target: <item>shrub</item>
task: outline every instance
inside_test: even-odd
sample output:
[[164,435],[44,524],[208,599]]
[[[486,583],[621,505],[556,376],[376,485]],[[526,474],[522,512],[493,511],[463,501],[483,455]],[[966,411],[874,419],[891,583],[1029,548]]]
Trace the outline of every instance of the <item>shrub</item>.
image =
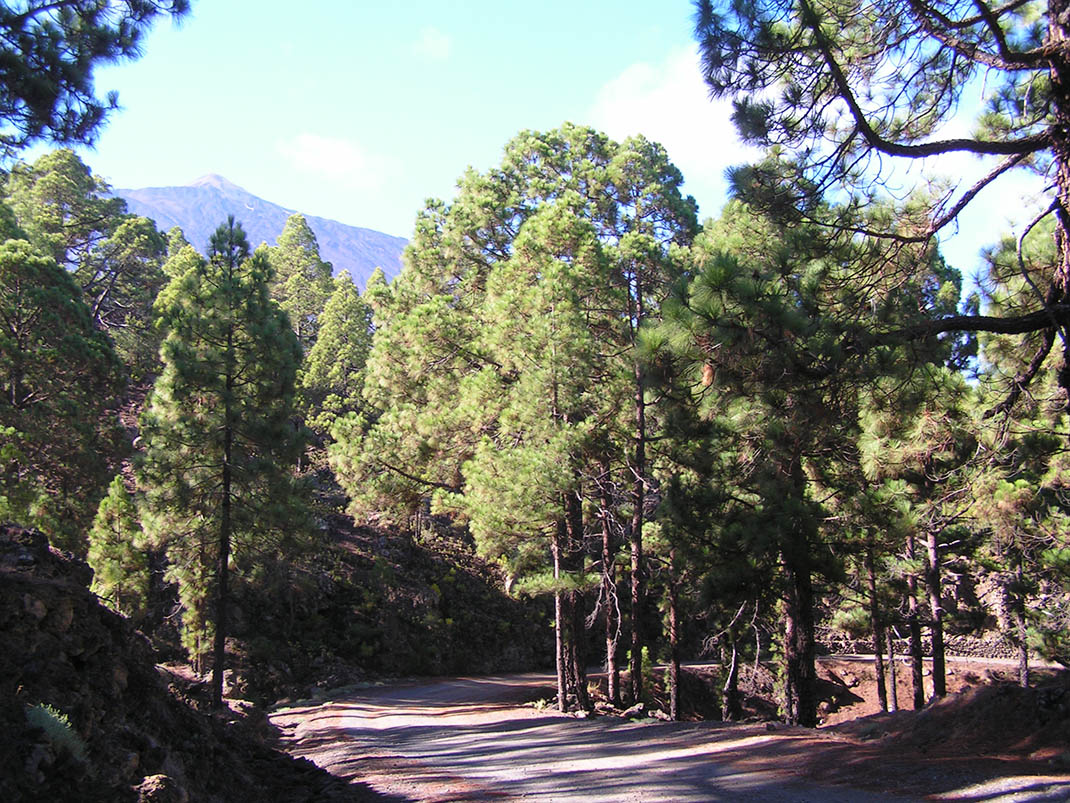
[[27,708],[25,716],[28,724],[43,731],[54,749],[59,753],[65,750],[82,763],[86,761],[86,749],[84,741],[74,730],[66,714],[50,705],[44,704],[38,704]]

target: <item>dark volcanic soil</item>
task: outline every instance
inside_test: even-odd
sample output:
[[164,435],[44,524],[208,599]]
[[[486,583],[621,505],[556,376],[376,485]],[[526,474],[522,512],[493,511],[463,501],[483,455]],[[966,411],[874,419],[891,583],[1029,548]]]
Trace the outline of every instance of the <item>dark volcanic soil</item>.
[[231,714],[211,716],[197,711],[183,700],[177,677],[157,669],[150,644],[121,617],[102,607],[87,587],[91,575],[87,565],[53,552],[42,534],[0,524],[0,801],[139,801],[163,803],[194,801],[336,801],[362,799],[359,787],[343,784],[317,767],[268,747],[261,737],[272,737],[266,725]]

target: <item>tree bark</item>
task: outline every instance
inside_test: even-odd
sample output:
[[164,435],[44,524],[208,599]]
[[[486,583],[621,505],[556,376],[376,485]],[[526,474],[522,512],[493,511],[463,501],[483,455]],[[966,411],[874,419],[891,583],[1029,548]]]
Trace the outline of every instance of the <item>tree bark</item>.
[[931,613],[932,673],[933,695],[940,698],[946,696],[946,677],[942,622],[943,618],[940,557],[936,530],[930,527],[926,535],[926,586]]
[[[643,576],[643,540],[642,531],[644,520],[646,457],[646,417],[643,367],[638,355],[634,354],[634,398],[635,412],[634,452],[631,469],[633,473],[632,500],[633,508],[630,533],[631,583],[631,629],[630,680],[632,703],[639,702],[642,697],[642,652],[644,644],[642,628]],[[632,282],[632,296],[629,304],[632,315],[631,334],[633,353],[638,349],[638,333],[644,318],[644,286],[642,268],[637,265]],[[636,219],[640,219],[637,208]]]
[[898,711],[897,670],[893,636],[890,628],[885,628],[885,635],[887,647],[888,663],[889,691],[889,711],[894,713]]
[[882,712],[888,712],[888,703],[883,659],[882,654],[883,650],[884,630],[880,616],[874,565],[874,552],[872,543],[867,546],[866,565],[870,602],[869,610],[874,654],[874,667],[877,686],[878,701]]
[[[1050,68],[1049,74],[1052,87],[1052,124],[1047,127],[1051,141],[1051,147],[1055,168],[1056,201],[1054,207],[1058,222],[1055,235],[1057,265],[1052,284],[1055,292],[1049,294],[1045,310],[1050,321],[1054,316],[1053,308],[1058,304],[1065,307],[1070,295],[1070,54],[1067,49],[1070,38],[1070,3],[1065,0],[1048,0],[1048,43],[1051,47]],[[1065,319],[1060,319],[1059,332],[1063,340],[1063,364],[1058,373],[1058,382],[1067,400],[1064,406],[1070,411],[1070,340],[1066,336],[1067,324]]]
[[232,399],[235,378],[233,348],[233,330],[228,327],[226,348],[227,370],[225,381],[224,415],[221,512],[217,572],[217,592],[215,618],[214,656],[212,679],[212,706],[217,709],[222,708],[225,664],[225,651],[229,597],[229,558],[231,542],[231,497],[233,440],[235,424],[233,420]]
[[630,678],[632,703],[642,700],[642,660],[643,638],[642,629],[643,565],[643,549],[642,530],[644,519],[645,489],[645,402],[641,368],[637,362],[635,368],[635,421],[634,452],[632,469],[634,473],[632,497],[633,509],[630,534],[631,584],[631,635]]
[[669,582],[668,587],[669,619],[670,658],[669,674],[670,696],[670,720],[679,721],[679,696],[680,664],[678,594],[676,574],[676,555],[675,548],[670,548]]
[[[730,632],[727,636],[729,640],[730,654],[727,660],[728,670],[722,690],[722,700],[721,715],[723,721],[733,721],[739,719],[741,712],[738,684],[739,668],[739,659],[735,636]],[[725,654],[728,650],[722,645],[721,652],[723,666],[726,662]]]
[[1022,559],[1020,551],[1016,551],[1016,566],[1015,571],[1016,587],[1014,597],[1014,613],[1017,636],[1018,667],[1019,685],[1023,688],[1028,688],[1030,682],[1027,631],[1025,612],[1025,597]]
[[[917,596],[918,590],[917,578],[912,570],[907,577],[907,604],[908,608],[907,619],[911,664],[913,709],[918,710],[924,707],[926,698],[924,690],[923,675],[923,655]],[[914,533],[907,534],[905,554],[908,561],[914,561],[916,554],[916,545]]]
[[[811,523],[805,517],[793,514],[788,530],[782,533],[781,558],[784,571],[784,593],[782,609],[784,621],[784,696],[786,720],[791,723],[814,728],[817,724],[817,704],[812,570],[810,556],[812,545]],[[805,503],[807,482],[799,456],[796,452],[785,467],[785,486],[783,490],[800,503]]]
[[[580,591],[573,589],[567,593],[567,614],[569,625],[567,633],[567,645],[571,659],[569,663],[569,674],[578,705],[581,709],[589,711],[592,707],[587,688],[586,665],[586,657],[584,648],[585,634],[585,618],[583,614],[582,595]],[[578,494],[574,492],[566,494],[565,502],[566,514],[565,523],[567,567],[570,572],[579,573],[583,568],[584,552],[583,548],[584,538],[582,506]]]
[[555,582],[554,597],[555,625],[555,658],[557,682],[558,710],[563,713],[567,711],[567,695],[565,669],[563,622],[563,606],[562,593],[559,586],[561,574],[561,560],[560,527],[557,527],[552,545],[553,573]]
[[612,546],[611,514],[612,502],[609,496],[608,482],[610,474],[608,464],[603,464],[603,479],[601,494],[602,552],[601,558],[602,566],[601,577],[605,627],[605,666],[607,678],[607,696],[610,703],[615,706],[620,705],[619,669],[616,658],[617,643],[619,635],[619,625],[615,576],[615,563]]
[[785,710],[787,723],[808,727],[817,727],[817,712],[813,604],[812,580],[809,567],[796,548],[784,556],[784,569],[787,588],[784,603]]

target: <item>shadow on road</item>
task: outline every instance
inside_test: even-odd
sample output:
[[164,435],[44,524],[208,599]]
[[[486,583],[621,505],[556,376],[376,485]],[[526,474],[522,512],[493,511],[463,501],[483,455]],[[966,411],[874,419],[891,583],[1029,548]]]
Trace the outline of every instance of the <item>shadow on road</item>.
[[1070,776],[1037,776],[1036,766],[997,761],[939,760],[916,756],[890,756],[875,744],[851,742],[805,729],[717,723],[662,723],[651,720],[627,721],[612,717],[579,720],[517,704],[549,695],[548,674],[486,678],[466,678],[374,688],[321,705],[277,712],[273,718],[289,735],[289,749],[344,778],[359,780],[395,801],[523,800],[586,803],[629,801],[688,803],[692,801],[815,801],[845,803],[851,801],[931,799],[969,801],[1066,800],[1070,792]]

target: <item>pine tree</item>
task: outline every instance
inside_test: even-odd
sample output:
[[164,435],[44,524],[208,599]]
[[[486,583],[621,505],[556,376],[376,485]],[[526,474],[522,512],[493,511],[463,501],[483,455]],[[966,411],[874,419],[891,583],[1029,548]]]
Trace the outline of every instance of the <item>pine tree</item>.
[[175,276],[156,302],[157,312],[168,333],[162,348],[163,369],[142,418],[142,439],[146,447],[139,471],[151,515],[146,522],[157,542],[164,544],[183,597],[186,630],[211,623],[214,650],[212,688],[214,705],[221,705],[232,555],[237,570],[256,562],[287,529],[295,528],[295,488],[290,470],[301,447],[301,432],[293,426],[295,377],[301,350],[285,316],[269,296],[270,267],[261,253],[250,256],[243,229],[231,218],[212,235],[208,259],[195,260],[185,251],[179,254],[192,263],[183,275]]
[[[690,278],[678,285],[662,309],[666,322],[659,333],[678,358],[690,363],[698,404],[736,438],[734,496],[742,502],[738,516],[749,524],[740,536],[758,565],[769,571],[781,599],[784,713],[789,722],[816,725],[815,667],[815,578],[840,573],[831,545],[840,537],[825,527],[828,487],[843,457],[856,448],[859,390],[871,385],[877,376],[912,365],[894,345],[874,344],[870,329],[906,327],[920,316],[953,308],[958,296],[957,275],[923,249],[890,251],[815,227],[790,224],[759,215],[736,201],[696,241]],[[951,338],[914,350],[914,363],[953,362],[970,345]],[[879,225],[883,211],[876,207],[873,225]]]
[[942,589],[945,543],[955,543],[974,499],[970,462],[977,449],[975,422],[971,418],[971,391],[961,374],[939,366],[918,367],[909,379],[890,378],[874,383],[873,390],[862,406],[860,416],[864,428],[860,438],[861,468],[868,480],[883,484],[883,495],[891,497],[895,514],[888,517],[902,537],[899,568],[908,590],[906,600],[915,686],[915,708],[924,697],[921,687],[918,593],[927,607],[933,663],[932,684],[934,697],[946,696]]
[[115,470],[107,461],[118,452],[116,422],[107,414],[122,386],[120,368],[110,341],[92,326],[90,315],[71,276],[50,257],[40,254],[26,240],[9,239],[0,246],[0,422],[3,433],[3,468],[0,492],[6,499],[6,516],[44,530],[56,546],[85,555],[84,535],[107,484],[101,480]]
[[554,593],[558,642],[559,705],[563,711],[570,690],[583,708],[589,707],[586,685],[581,592],[587,584],[582,476],[602,417],[608,417],[598,380],[608,374],[606,354],[599,349],[596,322],[609,269],[590,222],[579,213],[578,198],[567,194],[561,201],[546,204],[524,223],[515,241],[513,258],[497,264],[488,276],[484,309],[485,329],[479,348],[498,366],[468,383],[462,403],[480,409],[488,421],[494,420],[464,468],[465,492],[458,505],[468,519],[480,552],[508,564],[514,577],[542,570],[548,552],[552,564],[551,575],[533,583],[541,591]]
[[5,184],[5,195],[31,242],[50,255],[60,264],[73,271],[88,259],[89,254],[108,237],[116,224],[125,214],[125,201],[112,194],[107,183],[97,175],[70,149],[61,149],[44,154],[31,164],[19,162],[13,166]]
[[103,98],[97,97],[94,81],[94,67],[140,56],[142,38],[159,16],[170,15],[177,19],[189,13],[189,0],[123,0],[103,3],[98,0],[63,0],[59,3],[36,0],[15,0],[0,7],[0,31],[3,43],[0,49],[5,65],[5,79],[0,90],[0,151],[6,158],[19,149],[39,140],[92,144],[107,115],[119,105],[116,93],[109,93]]
[[268,249],[268,258],[275,272],[271,294],[289,316],[293,329],[306,353],[310,350],[316,341],[321,324],[319,318],[333,290],[331,265],[321,259],[316,238],[303,215],[295,214],[288,218],[275,246]]
[[116,475],[99,507],[89,534],[88,562],[95,572],[91,590],[107,602],[112,609],[131,617],[137,617],[143,612],[149,585],[149,573],[145,539],[134,503],[125,486],[122,475]]
[[361,412],[364,406],[362,399],[365,366],[372,341],[372,310],[361,297],[348,273],[343,273],[334,282],[334,289],[318,321],[319,331],[315,343],[307,354],[300,380],[301,406],[310,429],[321,437],[326,436],[337,417]]
[[[696,227],[695,203],[680,194],[681,177],[661,147],[637,137],[618,144],[590,129],[568,124],[550,132],[523,132],[508,143],[500,166],[482,175],[471,170],[460,180],[458,197],[449,205],[433,200],[418,217],[403,271],[386,292],[369,301],[374,309],[375,338],[366,368],[365,397],[374,410],[362,421],[352,417],[337,421],[331,463],[353,500],[352,511],[388,509],[397,519],[416,508],[427,495],[464,494],[466,464],[481,446],[481,433],[494,431],[502,399],[490,378],[503,372],[486,335],[497,327],[487,293],[490,276],[512,257],[519,232],[549,205],[563,203],[574,217],[588,222],[601,252],[606,271],[596,293],[588,299],[588,327],[597,332],[603,352],[614,355],[600,377],[604,407],[598,419],[603,429],[599,455],[584,459],[580,474],[594,477],[599,463],[620,475],[602,480],[603,488],[630,486],[631,494],[613,494],[610,527],[625,526],[632,546],[632,628],[635,644],[642,643],[642,531],[651,472],[646,457],[646,442],[657,423],[646,420],[647,392],[638,347],[640,329],[656,316],[658,303],[679,266],[675,251],[690,242]],[[593,483],[584,481],[582,496],[599,495]],[[641,671],[632,671],[633,693],[640,691]]]
[[[1066,431],[1067,411],[1055,378],[1060,362],[1054,352],[1055,331],[1021,335],[994,335],[982,337],[981,405],[984,410],[978,430],[984,461],[977,484],[974,528],[986,536],[978,563],[997,590],[996,613],[1000,628],[1018,653],[1020,684],[1029,685],[1029,651],[1034,650],[1046,659],[1070,665],[1070,596],[1070,516],[1062,494],[1070,471],[1061,434]],[[986,255],[989,268],[982,290],[987,305],[998,314],[1017,314],[1036,294],[1025,278],[1049,275],[1056,263],[1052,221],[1042,221],[1020,243],[1009,236]]]
[[31,242],[71,272],[85,299],[95,326],[109,334],[120,357],[136,380],[154,372],[159,340],[151,326],[153,300],[167,279],[161,269],[167,243],[149,219],[128,214],[124,200],[113,195],[110,187],[70,150],[58,150],[40,157],[32,165],[16,163],[5,185],[6,197]]

